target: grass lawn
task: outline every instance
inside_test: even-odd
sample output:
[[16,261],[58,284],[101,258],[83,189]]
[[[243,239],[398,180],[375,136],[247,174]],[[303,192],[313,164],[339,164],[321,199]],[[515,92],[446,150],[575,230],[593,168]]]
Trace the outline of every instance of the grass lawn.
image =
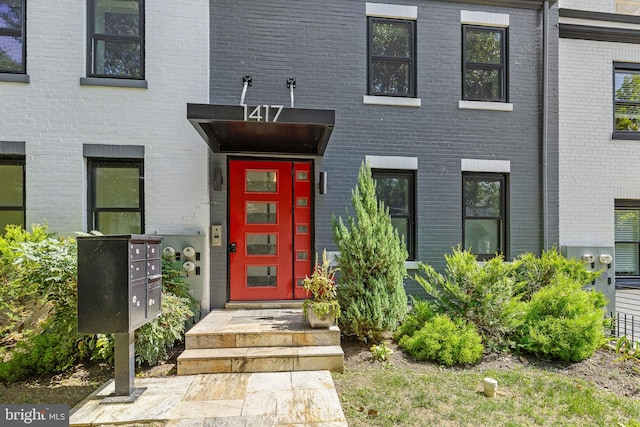
[[[347,361],[344,374],[334,374],[334,379],[349,426],[580,426],[615,426],[640,427],[640,400],[637,395],[628,396],[610,391],[569,371],[563,373],[561,369],[546,369],[527,363],[511,363],[502,367],[497,364],[481,365],[468,369],[440,367],[429,363],[413,362],[403,357],[398,364],[381,362],[354,363]],[[494,398],[486,398],[482,391],[482,381],[485,376],[498,380],[498,395]],[[640,377],[619,372],[614,375],[631,375],[623,380],[638,385]],[[593,377],[607,375],[607,371],[595,373]],[[611,377],[615,370],[611,365]]]

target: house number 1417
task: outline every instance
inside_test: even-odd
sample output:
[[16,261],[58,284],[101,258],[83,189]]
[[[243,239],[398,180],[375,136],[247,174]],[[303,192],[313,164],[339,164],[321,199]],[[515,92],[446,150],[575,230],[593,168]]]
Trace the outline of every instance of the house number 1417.
[[283,109],[283,105],[259,105],[255,107],[251,106],[250,107],[246,105],[243,105],[244,113],[244,121],[255,121],[276,122]]

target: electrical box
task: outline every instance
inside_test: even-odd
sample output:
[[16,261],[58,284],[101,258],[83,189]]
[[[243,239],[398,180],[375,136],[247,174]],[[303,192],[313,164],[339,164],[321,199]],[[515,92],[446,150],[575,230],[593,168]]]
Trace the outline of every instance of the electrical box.
[[78,237],[78,332],[84,334],[107,333],[129,333],[161,314],[162,280],[161,246],[163,238],[155,235],[111,235],[102,236]]
[[593,289],[605,295],[609,302],[606,308],[608,314],[615,310],[615,279],[614,256],[614,247],[584,246],[563,246],[561,249],[562,254],[568,258],[574,258],[583,261],[587,269],[591,271],[601,271],[600,275],[594,282],[584,285],[588,289]]
[[[200,303],[201,310],[203,306],[203,300],[208,300],[208,291],[205,286],[203,273],[206,241],[204,234],[195,234],[191,235],[164,235],[163,246],[163,256],[168,260],[177,262],[179,264],[186,282],[188,284],[191,296]],[[196,313],[196,320],[200,319],[200,313]]]

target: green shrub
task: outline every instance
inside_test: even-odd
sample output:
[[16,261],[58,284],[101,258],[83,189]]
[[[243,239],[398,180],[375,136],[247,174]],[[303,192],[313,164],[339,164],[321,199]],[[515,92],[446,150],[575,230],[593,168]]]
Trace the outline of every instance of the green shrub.
[[480,265],[473,253],[456,248],[451,255],[445,255],[447,265],[444,277],[427,264],[418,263],[419,273],[414,276],[416,280],[434,300],[439,312],[448,314],[453,318],[457,318],[474,323],[487,344],[493,349],[503,349],[511,345],[509,338],[513,331],[516,323],[516,313],[513,309],[513,303],[518,289],[512,274],[519,263],[505,263],[500,255]]
[[540,356],[567,361],[581,361],[591,357],[604,342],[604,317],[607,301],[603,294],[582,289],[582,284],[563,275],[559,275],[553,283],[541,289],[532,295],[531,300],[523,304],[525,314],[522,324],[518,329],[517,338],[518,344],[525,350]]
[[398,342],[405,336],[412,337],[415,332],[423,327],[426,322],[434,317],[435,313],[430,302],[424,300],[414,299],[413,304],[409,313],[394,333],[394,339]]
[[139,365],[145,362],[150,365],[155,365],[161,360],[167,358],[167,349],[173,347],[175,342],[183,340],[187,322],[193,315],[189,305],[189,299],[176,296],[165,291],[162,298],[162,312],[161,316],[142,326],[136,332],[136,341],[135,345],[136,353],[136,360]]
[[446,366],[476,363],[482,359],[484,349],[481,338],[475,326],[460,319],[452,319],[443,314],[438,314],[426,322],[424,326],[411,336],[404,336],[400,341],[399,345],[417,360],[431,360]]
[[11,349],[10,355],[0,365],[0,382],[13,382],[30,376],[47,374],[66,370],[77,361],[76,348],[76,342],[75,325],[53,324],[46,323],[42,332],[31,335],[27,338],[17,342],[16,346]]
[[532,294],[544,287],[548,286],[556,281],[559,275],[563,275],[571,278],[579,283],[586,285],[590,283],[599,276],[601,272],[593,272],[586,269],[583,261],[575,259],[567,259],[555,249],[547,251],[543,251],[539,257],[531,253],[522,254],[518,258],[518,266],[515,270],[515,280],[521,284],[522,294],[522,299],[526,301],[530,299]]
[[348,335],[355,335],[362,341],[380,342],[385,332],[395,330],[399,322],[405,317],[407,309],[407,298],[404,288],[403,280],[406,276],[405,261],[408,255],[404,244],[391,222],[388,210],[383,203],[378,201],[375,192],[376,184],[372,177],[370,168],[363,164],[359,172],[357,185],[352,192],[352,201],[355,211],[355,217],[349,215],[347,227],[340,218],[333,216],[332,223],[334,240],[340,251],[337,261],[340,271],[337,291],[339,303],[342,310],[339,324],[343,332]]
[[26,282],[18,279],[24,274],[29,272],[29,266],[22,261],[25,257],[24,251],[21,245],[26,242],[40,242],[50,236],[45,226],[33,225],[31,233],[17,226],[7,226],[5,235],[0,234],[0,338],[4,344],[10,346],[37,328],[37,324],[43,312],[47,312],[46,299],[40,292],[41,284],[37,282]]

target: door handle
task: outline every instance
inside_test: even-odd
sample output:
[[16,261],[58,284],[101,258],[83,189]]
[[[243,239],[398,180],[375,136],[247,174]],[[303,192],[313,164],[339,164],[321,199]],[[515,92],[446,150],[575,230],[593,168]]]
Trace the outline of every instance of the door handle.
[[237,246],[235,242],[231,242],[233,243],[230,243],[229,250],[230,253],[235,253],[237,249]]

